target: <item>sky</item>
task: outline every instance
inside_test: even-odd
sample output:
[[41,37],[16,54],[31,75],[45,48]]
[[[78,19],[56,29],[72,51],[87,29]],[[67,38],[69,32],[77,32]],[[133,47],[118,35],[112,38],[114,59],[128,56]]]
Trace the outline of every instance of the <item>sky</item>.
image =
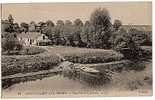
[[2,19],[7,19],[8,15],[11,13],[15,21],[19,23],[24,22],[30,23],[32,20],[36,22],[43,21],[51,20],[55,23],[56,21],[60,19],[64,21],[66,20],[70,20],[73,21],[77,18],[81,18],[84,23],[87,20],[89,20],[91,13],[97,8],[102,7],[100,8],[105,8],[109,11],[111,18],[111,20],[112,24],[114,20],[117,19],[121,20],[123,24],[134,24],[139,25],[137,24],[144,25],[152,25],[152,3],[150,2],[102,2],[98,3],[40,3],[20,4],[3,4],[2,7]]

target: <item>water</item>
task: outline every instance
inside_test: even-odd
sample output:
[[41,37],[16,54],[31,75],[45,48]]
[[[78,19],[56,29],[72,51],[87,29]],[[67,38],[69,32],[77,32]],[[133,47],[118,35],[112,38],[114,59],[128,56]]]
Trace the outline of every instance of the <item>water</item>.
[[[42,93],[53,93],[65,91],[69,92],[70,91],[91,91],[98,88],[91,87],[83,81],[77,80],[79,79],[74,79],[70,77],[70,78],[65,76],[65,77],[62,75],[58,74],[56,75],[52,75],[51,77],[47,77],[40,80],[41,79],[38,79],[36,80],[17,83],[7,88],[2,91],[2,96],[5,97],[19,97],[19,94],[22,93],[22,95],[26,95],[27,98],[28,94],[32,95],[30,96],[34,95],[37,96],[35,95],[40,95]],[[99,88],[98,89],[99,91]],[[34,94],[35,93],[37,94]]]
[[[97,85],[97,87],[95,86],[90,86],[92,85],[88,84],[89,82],[89,81],[76,78],[77,76],[75,78],[73,74],[64,74],[61,73],[57,74],[45,75],[44,77],[40,78],[37,77],[37,78],[32,81],[32,80],[27,81],[14,84],[7,88],[2,90],[2,96],[5,97],[19,97],[19,93],[21,95],[20,93],[24,93],[26,96],[27,97],[29,93],[31,98],[33,92],[37,94],[33,94],[33,95],[37,96],[41,93],[45,95],[47,93],[55,93],[57,91],[61,92],[64,91],[96,91],[94,90],[100,91],[104,91],[104,95],[108,96],[108,93],[106,92],[112,93],[112,92],[116,93],[116,91],[120,91],[121,92],[119,89],[117,90],[118,86],[119,88],[121,87],[116,85],[117,82],[116,82],[112,84],[114,85],[108,84],[104,84],[100,86]],[[140,76],[145,75],[150,75],[147,73],[151,73],[151,67],[150,63],[148,63],[146,69],[144,71],[145,73],[140,72],[136,73],[134,74],[137,75],[141,78]],[[125,95],[129,95],[129,90],[127,90],[126,93],[128,93]],[[130,95],[134,95],[137,93],[134,93]],[[112,94],[112,96],[116,95],[117,94]],[[123,85],[127,85],[122,82]],[[130,92],[134,92],[136,91],[132,91]],[[121,83],[118,82],[120,85]],[[123,79],[127,77],[122,78]],[[120,92],[119,96],[121,94]],[[121,79],[120,76],[119,78]],[[139,94],[139,89],[138,92]],[[124,92],[125,94],[125,91],[123,91]],[[139,73],[139,75],[137,74]],[[128,74],[127,76],[129,76]],[[125,96],[124,94],[123,96]]]

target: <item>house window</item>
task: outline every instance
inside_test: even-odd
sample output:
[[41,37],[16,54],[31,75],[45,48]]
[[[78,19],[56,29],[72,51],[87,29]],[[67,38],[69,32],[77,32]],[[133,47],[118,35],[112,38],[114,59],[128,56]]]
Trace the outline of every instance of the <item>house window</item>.
[[22,37],[19,39],[22,40]]

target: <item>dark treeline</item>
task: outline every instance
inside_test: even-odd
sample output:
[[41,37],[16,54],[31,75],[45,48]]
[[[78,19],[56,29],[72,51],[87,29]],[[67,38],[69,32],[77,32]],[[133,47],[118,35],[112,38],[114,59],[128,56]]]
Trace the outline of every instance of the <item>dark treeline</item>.
[[[147,33],[143,31],[138,30],[134,28],[132,28],[128,30],[121,28],[122,24],[121,20],[116,19],[112,24],[110,15],[107,9],[103,8],[99,8],[94,10],[95,11],[91,13],[90,18],[89,20],[85,21],[85,23],[80,19],[79,18],[74,20],[73,22],[69,20],[64,21],[62,20],[58,20],[55,25],[52,21],[53,20],[48,20],[44,22],[35,23],[35,21],[31,21],[30,23],[21,22],[20,25],[18,23],[14,23],[14,19],[13,18],[10,14],[7,20],[2,20],[2,32],[5,33],[13,33],[14,37],[22,32],[39,32],[46,35],[52,41],[50,45],[58,45],[75,46],[80,47],[95,48],[112,49],[120,51],[123,48],[130,48],[134,52],[138,50],[140,45],[152,45],[151,36],[151,32]],[[6,36],[2,35],[2,38]]]

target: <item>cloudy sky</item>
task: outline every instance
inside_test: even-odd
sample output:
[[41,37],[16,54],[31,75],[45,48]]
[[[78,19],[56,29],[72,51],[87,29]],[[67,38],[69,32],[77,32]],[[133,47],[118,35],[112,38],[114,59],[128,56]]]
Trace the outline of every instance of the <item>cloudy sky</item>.
[[49,20],[49,19],[55,22],[60,19],[65,20],[69,20],[73,21],[77,18],[79,18],[83,20],[84,21],[89,20],[90,16],[90,15],[94,10],[95,9],[99,7],[107,8],[108,9],[111,16],[111,21],[113,22],[114,19],[120,19],[123,23],[124,24],[152,24],[152,6],[151,2],[117,2],[114,3],[58,3],[50,3],[26,4],[3,4],[2,7],[2,19],[6,19],[10,13],[11,14],[12,14],[15,20],[15,22],[26,22],[28,23],[33,20],[34,21],[36,22]]

